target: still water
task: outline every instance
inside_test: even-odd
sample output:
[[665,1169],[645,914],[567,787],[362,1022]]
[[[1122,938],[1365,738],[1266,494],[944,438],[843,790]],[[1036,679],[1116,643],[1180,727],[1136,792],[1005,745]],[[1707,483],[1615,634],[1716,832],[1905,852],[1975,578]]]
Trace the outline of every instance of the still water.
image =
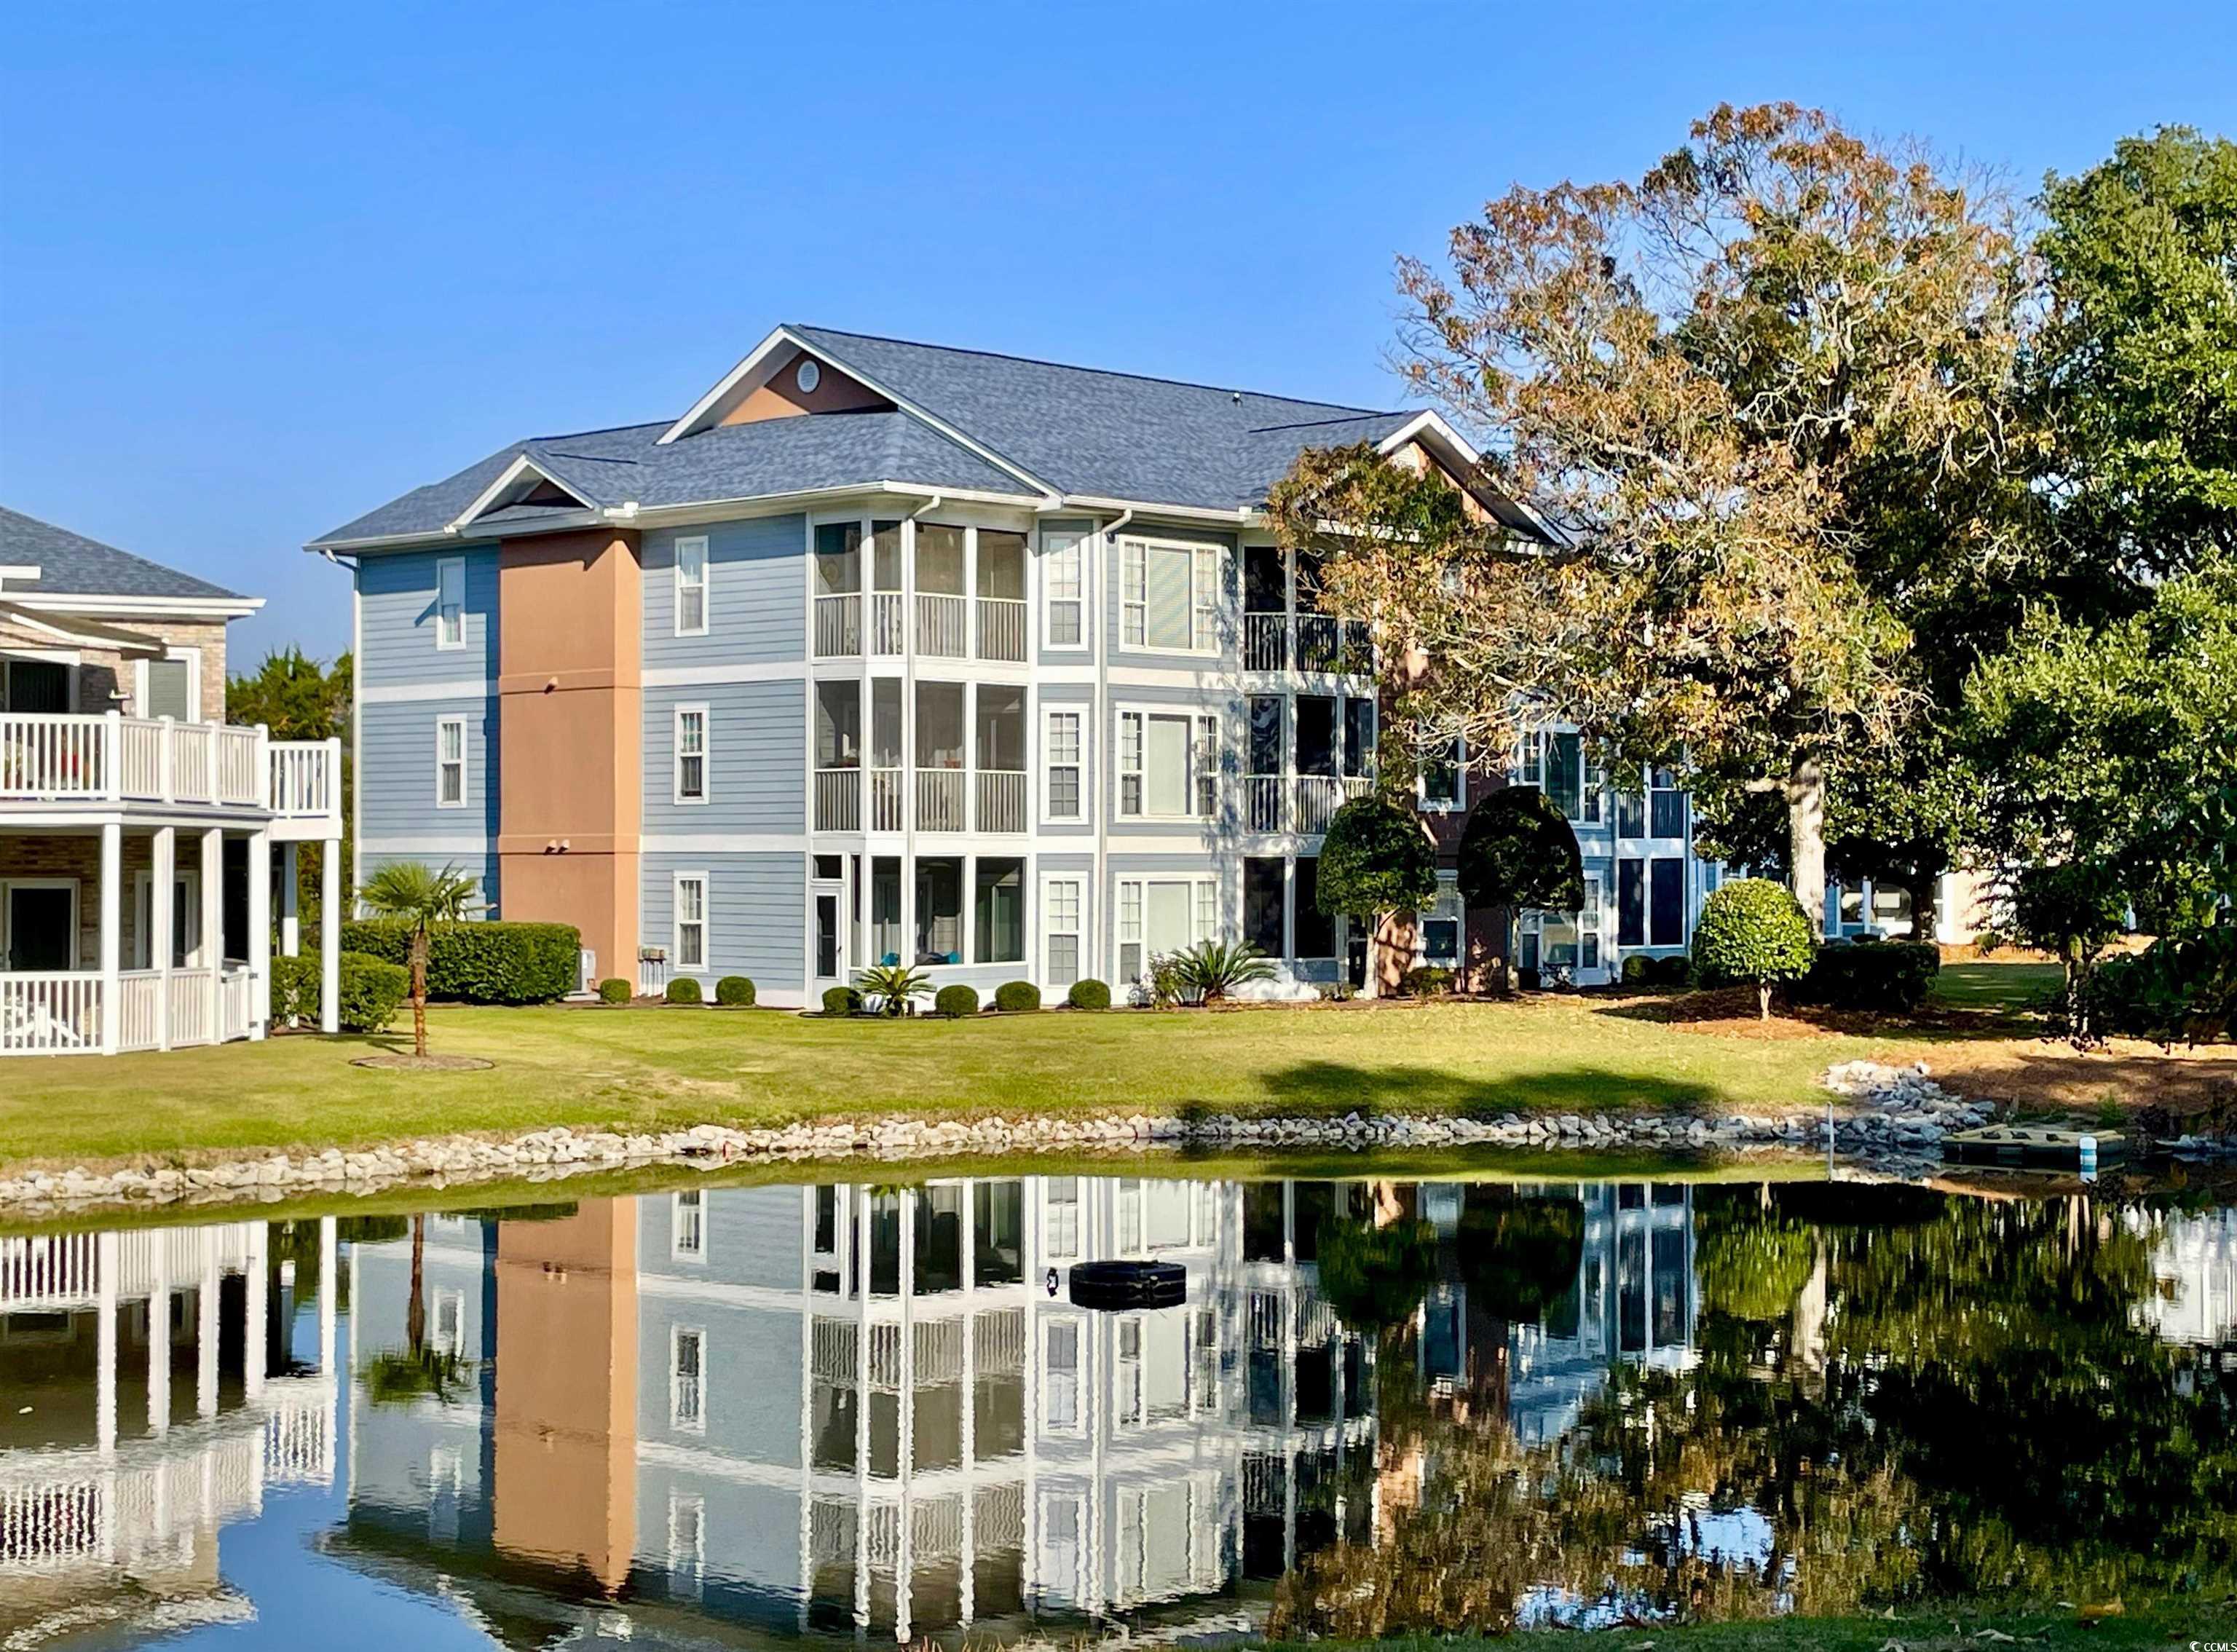
[[[1819,1182],[1191,1180],[1181,1175],[960,1177],[914,1185],[711,1185],[577,1203],[0,1238],[0,1649],[44,1644],[430,1648],[1000,1640],[1115,1631],[1177,1642],[1257,1629],[1342,1634],[1843,1612],[1934,1598],[2087,1599],[2194,1589],[2219,1602],[2237,1581],[2237,1214],[2207,1195],[2024,1196]],[[1066,1270],[1108,1255],[1181,1261],[1183,1305],[1125,1313],[1073,1307]]]

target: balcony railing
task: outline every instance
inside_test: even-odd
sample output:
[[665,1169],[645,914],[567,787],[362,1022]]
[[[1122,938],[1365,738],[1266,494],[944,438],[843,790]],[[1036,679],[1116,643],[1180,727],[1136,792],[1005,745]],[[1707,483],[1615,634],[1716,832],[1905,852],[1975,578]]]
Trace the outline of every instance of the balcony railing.
[[1026,660],[1027,604],[1024,600],[977,597],[977,656],[982,660],[1021,662]]
[[878,655],[899,655],[906,651],[907,635],[904,618],[904,598],[901,592],[880,590],[871,593],[869,615],[870,632],[870,653]]
[[1289,616],[1283,613],[1246,613],[1244,626],[1244,668],[1252,671],[1279,671],[1287,669],[1290,656],[1289,638]]
[[[214,971],[205,968],[123,971],[117,977],[116,1048],[124,1052],[246,1039],[251,1032],[255,996],[252,974],[246,967],[228,966]],[[102,1047],[104,982],[99,971],[40,972],[0,971],[0,1055],[97,1054]]]
[[340,807],[340,741],[274,742],[259,727],[98,715],[0,713],[0,801],[143,802],[202,805],[267,810],[286,820],[331,824],[332,833],[289,833],[282,835],[339,835]]
[[817,657],[852,656],[861,654],[861,599],[858,593],[820,595],[815,598],[815,652]]
[[981,833],[1024,833],[1027,828],[1028,775],[1023,771],[980,770],[976,774],[976,827]]
[[814,778],[815,829],[819,832],[856,832],[861,830],[861,770],[853,767],[819,770]]
[[916,596],[917,622],[916,651],[921,655],[939,657],[960,658],[967,657],[970,619],[969,599],[960,595],[920,593]]
[[869,829],[874,832],[898,832],[904,829],[904,770],[898,767],[881,767],[869,770],[871,817]]
[[920,767],[916,773],[916,830],[933,832],[960,833],[967,830],[967,772],[960,768]]
[[1372,793],[1374,784],[1372,776],[1263,775],[1244,776],[1244,830],[1260,833],[1291,832],[1303,835],[1323,835],[1337,810],[1347,801]]

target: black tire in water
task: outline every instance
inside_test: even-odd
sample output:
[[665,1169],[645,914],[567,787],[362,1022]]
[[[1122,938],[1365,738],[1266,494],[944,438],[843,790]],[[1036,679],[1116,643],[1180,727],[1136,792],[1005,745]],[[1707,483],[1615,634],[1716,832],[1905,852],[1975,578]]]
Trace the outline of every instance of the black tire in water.
[[1123,1311],[1176,1306],[1184,1301],[1186,1274],[1183,1265],[1169,1262],[1114,1260],[1083,1262],[1069,1269],[1069,1299],[1075,1306],[1100,1311]]

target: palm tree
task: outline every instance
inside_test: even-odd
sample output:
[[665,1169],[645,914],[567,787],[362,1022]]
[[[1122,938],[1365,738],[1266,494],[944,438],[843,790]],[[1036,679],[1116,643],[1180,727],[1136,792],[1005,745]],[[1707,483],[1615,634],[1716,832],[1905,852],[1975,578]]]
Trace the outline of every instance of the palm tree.
[[427,1346],[425,1281],[425,1214],[412,1217],[411,1285],[406,1317],[406,1349],[378,1353],[366,1365],[364,1379],[369,1399],[377,1405],[409,1404],[424,1395],[448,1405],[467,1372],[468,1362],[454,1350]]
[[463,921],[479,904],[472,881],[449,865],[439,872],[419,862],[399,861],[384,864],[357,892],[359,905],[377,916],[404,919],[412,925],[409,949],[410,997],[412,1009],[415,1056],[424,1060],[428,1055],[426,1016],[428,931],[431,923]]

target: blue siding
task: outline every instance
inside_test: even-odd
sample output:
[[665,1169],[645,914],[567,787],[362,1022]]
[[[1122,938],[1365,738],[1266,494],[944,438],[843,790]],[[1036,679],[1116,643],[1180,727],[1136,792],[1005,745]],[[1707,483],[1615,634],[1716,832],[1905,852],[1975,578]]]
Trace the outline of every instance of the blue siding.
[[[363,839],[472,835],[493,837],[498,828],[498,701],[494,696],[361,703],[359,707],[360,813],[355,832]],[[436,728],[439,719],[454,714],[466,719],[467,806],[439,808],[436,802]]]
[[[650,669],[805,661],[807,590],[806,518],[793,515],[648,532],[642,542],[643,589],[643,668]],[[708,541],[709,629],[705,635],[675,635],[675,540],[703,534]]]
[[1117,546],[1111,547],[1106,599],[1103,618],[1110,665],[1202,670],[1231,675],[1240,671],[1240,563],[1233,535],[1206,532],[1198,528],[1164,529],[1138,522],[1120,533],[1121,541],[1136,535],[1165,543],[1216,546],[1220,550],[1217,633],[1219,648],[1215,655],[1125,648],[1122,640],[1123,558]]
[[[804,682],[793,680],[649,688],[643,694],[643,830],[648,833],[800,833],[805,831],[806,743]],[[708,802],[679,806],[674,800],[675,707],[680,704],[705,704],[709,709]]]
[[[381,687],[461,681],[495,677],[498,670],[498,560],[495,547],[479,546],[452,551],[366,556],[358,568],[360,638],[355,673],[360,686]],[[465,648],[440,650],[436,647],[435,607],[439,560],[449,556],[461,556],[465,566]]]
[[679,872],[703,872],[709,879],[708,980],[727,974],[748,975],[763,991],[801,994],[805,987],[806,857],[796,852],[709,853],[661,851],[643,854],[641,935],[645,944],[669,946],[672,933],[674,875]]

